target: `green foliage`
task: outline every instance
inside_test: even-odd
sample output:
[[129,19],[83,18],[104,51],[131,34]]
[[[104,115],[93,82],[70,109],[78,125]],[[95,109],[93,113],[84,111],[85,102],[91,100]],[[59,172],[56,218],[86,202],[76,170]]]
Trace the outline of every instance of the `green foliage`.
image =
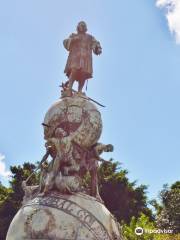
[[147,200],[146,191],[147,187],[144,185],[136,186],[136,182],[130,182],[127,176],[128,172],[127,170],[122,170],[118,162],[112,162],[112,160],[109,162],[103,162],[100,167],[99,172],[99,176],[100,194],[104,202],[107,207],[111,212],[117,218],[119,222],[124,221],[122,222],[129,223],[132,217],[138,218],[142,212],[152,219],[153,219],[151,210],[147,206]]
[[123,234],[126,240],[154,240],[154,238],[155,234],[143,233],[143,234],[138,236],[138,235],[135,234],[135,229],[138,227],[142,227],[140,228],[152,230],[155,229],[154,224],[154,223],[150,221],[150,220],[146,215],[142,214],[141,214],[139,218],[137,219],[134,217],[133,216],[129,225],[124,224],[122,230],[123,230]]
[[164,187],[160,194],[161,204],[161,210],[159,213],[158,211],[157,224],[160,228],[170,229],[173,230],[174,233],[180,233],[180,181],[176,182],[169,188],[168,185],[164,185]]
[[180,234],[156,234],[154,240],[180,240]]
[[[124,240],[180,240],[180,234],[164,234],[152,233],[148,233],[144,230],[150,230],[154,231],[158,229],[155,225],[155,223],[151,221],[150,220],[146,215],[142,214],[141,215],[137,220],[135,217],[132,217],[131,221],[129,225],[124,224],[122,228],[124,238],[126,239]],[[141,227],[144,231],[145,232],[141,235],[137,235],[135,234],[135,230],[137,227]]]
[[[26,180],[35,169],[37,167],[33,164],[27,163],[24,163],[23,166],[11,166],[10,169],[12,173],[10,184],[11,187],[13,191],[12,193],[12,197],[14,201],[17,201],[17,208],[18,210],[21,204],[22,198],[23,200],[24,193],[21,186],[22,185],[22,181]],[[30,185],[36,185],[38,182],[38,176],[35,172],[35,175],[34,173],[28,183]]]
[[[5,187],[0,184],[0,240],[4,240],[6,238],[6,234],[11,221],[18,210],[20,208],[24,193],[21,187],[22,181],[27,179],[28,176],[32,173],[36,166],[33,164],[28,163],[24,163],[22,167],[20,166],[14,166],[10,168],[12,173],[11,178],[12,178],[10,182],[10,187],[8,188]],[[37,181],[38,176],[34,175],[31,180],[29,184],[38,182]]]
[[4,202],[12,191],[11,188],[8,188],[4,187],[0,182],[0,205]]
[[4,187],[0,182],[0,240],[4,240],[5,238],[5,234],[9,225],[11,219],[11,211],[8,210],[11,209],[12,204],[9,200],[9,197],[12,192],[11,188],[8,188]]

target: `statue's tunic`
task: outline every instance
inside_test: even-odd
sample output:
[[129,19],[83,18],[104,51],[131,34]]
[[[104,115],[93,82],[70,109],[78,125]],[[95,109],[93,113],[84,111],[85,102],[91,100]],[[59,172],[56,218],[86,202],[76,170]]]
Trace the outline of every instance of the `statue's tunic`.
[[[71,34],[69,38],[64,40],[63,44],[65,48],[69,51],[69,54],[65,69],[64,71],[68,77],[70,76],[72,69],[76,70],[77,76],[76,74],[76,79],[77,81],[92,78],[93,69],[92,66],[92,49],[95,54],[97,54],[98,49],[100,46],[99,42],[92,36],[86,33],[83,34],[80,33],[76,34]],[[77,36],[78,38],[79,39],[75,40],[74,40]]]

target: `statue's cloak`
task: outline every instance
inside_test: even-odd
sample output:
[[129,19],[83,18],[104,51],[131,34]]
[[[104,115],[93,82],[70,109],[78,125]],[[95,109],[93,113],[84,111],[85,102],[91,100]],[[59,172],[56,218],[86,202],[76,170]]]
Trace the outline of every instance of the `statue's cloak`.
[[[76,80],[78,81],[82,79],[87,79],[92,78],[93,69],[92,64],[92,50],[94,51],[96,48],[98,43],[93,36],[90,35],[85,33],[81,34],[77,33],[79,34],[71,34],[69,38],[64,40],[63,44],[65,48],[69,51],[69,54],[65,69],[64,71],[68,77],[70,76],[72,69],[75,69],[77,73]],[[79,36],[79,40],[73,41],[73,38]]]

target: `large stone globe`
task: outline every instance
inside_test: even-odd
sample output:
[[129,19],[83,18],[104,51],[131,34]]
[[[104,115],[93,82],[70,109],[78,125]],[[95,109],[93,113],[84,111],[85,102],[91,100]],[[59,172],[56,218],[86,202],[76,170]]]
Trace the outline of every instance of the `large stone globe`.
[[6,240],[42,239],[61,240],[122,240],[117,223],[115,219],[102,203],[98,202],[95,198],[89,196],[82,193],[79,193],[71,195],[61,195],[54,192],[47,196],[38,196],[24,204],[14,218],[9,228]]
[[102,124],[101,115],[95,105],[84,96],[85,97],[76,95],[72,97],[66,97],[59,100],[53,104],[47,112],[44,119],[44,136],[46,140],[53,135],[57,128],[61,128],[65,133],[65,135],[71,135],[73,139],[79,146],[83,147],[88,148],[97,143],[102,131]]

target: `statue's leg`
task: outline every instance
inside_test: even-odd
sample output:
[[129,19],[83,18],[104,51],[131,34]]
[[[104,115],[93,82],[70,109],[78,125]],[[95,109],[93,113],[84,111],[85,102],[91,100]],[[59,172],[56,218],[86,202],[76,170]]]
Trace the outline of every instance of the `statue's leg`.
[[90,171],[91,179],[91,195],[95,197],[96,197],[97,193],[98,186],[98,182],[97,169],[96,162],[92,161],[94,165]]
[[98,181],[98,176],[97,174],[98,166],[96,161],[94,164],[94,167],[90,170],[91,180],[91,196],[95,197],[97,199],[101,202],[103,202],[103,201],[100,196],[99,192]]
[[85,80],[86,79],[82,79],[78,81],[78,92],[82,92],[83,86],[84,88]]
[[68,85],[70,90],[72,90],[73,85],[75,80],[76,70],[74,69],[72,69],[69,77],[69,84]]
[[54,178],[56,177],[59,171],[60,167],[60,162],[61,160],[59,155],[57,154],[55,159],[54,160],[52,168],[52,170]]
[[91,190],[90,188],[91,193],[90,191],[91,196],[96,197],[96,175],[94,169],[90,171],[91,179]]
[[58,155],[56,155],[55,159],[54,159],[51,171],[47,174],[47,176],[45,180],[45,184],[43,192],[45,194],[54,187],[55,179],[59,171],[60,163],[60,159]]
[[72,165],[68,166],[65,166],[63,169],[63,174],[66,176],[70,175],[68,174],[73,174],[78,172],[80,168],[78,164],[74,162],[73,161]]

